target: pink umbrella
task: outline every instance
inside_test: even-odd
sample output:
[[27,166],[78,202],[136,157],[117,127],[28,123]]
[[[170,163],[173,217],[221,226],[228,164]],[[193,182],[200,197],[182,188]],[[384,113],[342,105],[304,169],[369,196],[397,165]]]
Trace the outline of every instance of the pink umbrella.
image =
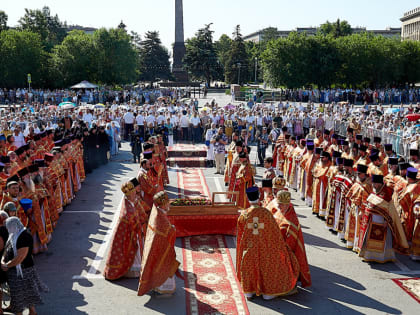
[[224,107],[226,111],[227,110],[232,110],[236,109],[236,106],[229,104]]

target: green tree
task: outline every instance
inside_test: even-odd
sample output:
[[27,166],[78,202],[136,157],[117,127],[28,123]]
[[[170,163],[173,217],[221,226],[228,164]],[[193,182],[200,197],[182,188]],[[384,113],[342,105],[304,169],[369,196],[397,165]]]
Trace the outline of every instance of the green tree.
[[60,86],[68,86],[84,80],[94,81],[97,77],[96,72],[97,69],[95,59],[99,52],[97,52],[93,40],[93,36],[78,30],[72,30],[61,44],[54,47],[52,54],[52,67],[56,72],[56,76],[62,85]]
[[145,34],[145,38],[142,43],[140,49],[140,69],[140,80],[145,81],[149,81],[152,83],[160,79],[163,80],[171,78],[170,65],[169,58],[169,54],[167,50],[162,44],[157,31],[150,31]]
[[40,35],[28,31],[8,30],[0,32],[0,54],[1,58],[0,67],[0,86],[10,88],[23,87],[27,85],[27,75],[29,72],[32,76],[33,86],[43,86],[42,72],[44,67],[45,57],[41,44]]
[[306,55],[308,59],[307,65],[308,67],[307,76],[308,74],[307,84],[315,84],[319,87],[329,87],[337,82],[337,78],[341,63],[340,56],[338,52],[336,42],[331,35],[324,36],[320,35],[312,37],[308,37],[307,40],[309,43],[308,51]]
[[407,40],[402,42],[399,47],[400,67],[400,82],[403,84],[407,83],[413,85],[416,83],[420,82],[420,42],[418,41]]
[[352,34],[352,30],[351,26],[346,20],[340,21],[340,19],[337,19],[337,21],[332,23],[328,21],[320,26],[319,31],[321,34],[326,35],[331,35],[335,38],[337,38],[343,36],[347,36]]
[[249,79],[249,61],[244,41],[240,32],[240,27],[241,26],[237,25],[233,34],[233,39],[230,50],[227,56],[225,67],[225,81],[228,83],[237,83],[241,84],[245,82]]
[[277,28],[273,27],[267,27],[269,28],[265,28],[262,32],[262,43],[265,44],[273,40],[276,40],[279,36],[279,32]]
[[310,77],[310,67],[311,59],[310,54],[312,50],[307,34],[297,34],[296,32],[292,32],[287,38],[280,38],[275,41],[268,42],[266,50],[262,54],[262,61],[265,81],[274,86],[286,86],[292,88],[297,88],[311,83],[309,79]]
[[223,80],[225,79],[225,75],[224,74],[225,68],[228,58],[229,52],[231,48],[232,42],[231,38],[225,34],[222,34],[218,41],[215,42],[215,47],[219,62],[219,80]]
[[132,44],[130,35],[123,29],[110,29],[108,30],[103,28],[96,31],[93,35],[94,50],[96,54],[95,58],[97,67],[95,81],[111,85],[118,84],[126,84],[134,82],[136,79],[137,53],[134,46]]
[[195,37],[187,40],[186,47],[186,53],[183,60],[186,69],[194,79],[201,80],[205,80],[209,87],[211,81],[218,78],[218,74],[219,62],[213,40],[213,33],[210,29],[211,24],[207,24],[204,28],[199,29]]
[[43,10],[35,10],[25,9],[25,14],[19,21],[20,27],[22,30],[26,30],[31,31],[40,35],[43,44],[45,48],[48,52],[52,50],[53,46],[61,43],[64,38],[67,34],[66,26],[60,21],[57,15],[51,16],[49,7],[43,7]]
[[8,29],[7,24],[8,18],[7,14],[3,11],[0,11],[0,32],[4,30],[7,30]]

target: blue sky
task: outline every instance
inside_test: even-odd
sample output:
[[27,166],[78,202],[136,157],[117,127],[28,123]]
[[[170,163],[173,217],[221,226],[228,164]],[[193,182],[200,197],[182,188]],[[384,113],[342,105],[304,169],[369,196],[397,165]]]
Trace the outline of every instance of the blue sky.
[[[362,26],[371,29],[383,29],[387,27],[400,27],[401,23],[399,19],[405,12],[415,8],[420,5],[419,0],[334,0],[295,0],[291,1],[281,0],[184,0],[184,25],[186,38],[193,36],[195,32],[205,24],[211,23],[217,40],[223,32],[231,35],[236,24],[240,24],[244,36],[260,29],[271,26],[284,30],[289,30],[298,27],[317,26],[327,20],[345,19],[353,26]],[[24,8],[41,8],[45,5],[49,6],[53,14],[58,14],[59,18],[69,24],[76,24],[95,27],[116,27],[122,19],[129,30],[134,30],[142,35],[149,30],[155,30],[159,31],[164,45],[169,48],[174,39],[174,0],[120,0],[116,1],[104,0],[1,0],[0,10],[4,10],[9,16],[9,26],[16,26],[18,20],[24,13]]]

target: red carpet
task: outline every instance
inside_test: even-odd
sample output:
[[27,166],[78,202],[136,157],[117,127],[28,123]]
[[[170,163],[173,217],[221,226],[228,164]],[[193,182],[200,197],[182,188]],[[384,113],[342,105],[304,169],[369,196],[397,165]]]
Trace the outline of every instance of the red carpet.
[[228,249],[224,237],[219,235],[203,235],[183,238],[183,263],[186,293],[187,315],[193,315],[216,314],[227,314],[232,315],[241,314],[248,315],[249,311],[241,288],[236,276],[235,269]]
[[201,169],[188,168],[184,168],[180,170],[179,169],[177,174],[178,180],[178,192],[179,198],[190,198],[188,199],[202,198],[211,199],[210,192],[203,173]]
[[400,287],[414,299],[419,303],[420,303],[420,278],[401,278],[397,279],[391,279]]

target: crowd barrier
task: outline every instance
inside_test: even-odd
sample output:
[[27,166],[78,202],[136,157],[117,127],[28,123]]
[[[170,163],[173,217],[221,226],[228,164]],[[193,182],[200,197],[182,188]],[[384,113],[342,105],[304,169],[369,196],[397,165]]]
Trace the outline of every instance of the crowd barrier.
[[[368,137],[372,139],[376,136],[382,138],[382,144],[388,143],[392,144],[394,152],[399,156],[403,157],[408,160],[409,156],[409,152],[411,145],[411,143],[401,135],[396,134],[392,132],[387,131],[373,128],[369,127],[370,128],[362,128],[361,133],[364,137]],[[344,135],[347,133],[347,129],[350,124],[346,121],[335,121],[335,126],[334,128],[335,132]]]

